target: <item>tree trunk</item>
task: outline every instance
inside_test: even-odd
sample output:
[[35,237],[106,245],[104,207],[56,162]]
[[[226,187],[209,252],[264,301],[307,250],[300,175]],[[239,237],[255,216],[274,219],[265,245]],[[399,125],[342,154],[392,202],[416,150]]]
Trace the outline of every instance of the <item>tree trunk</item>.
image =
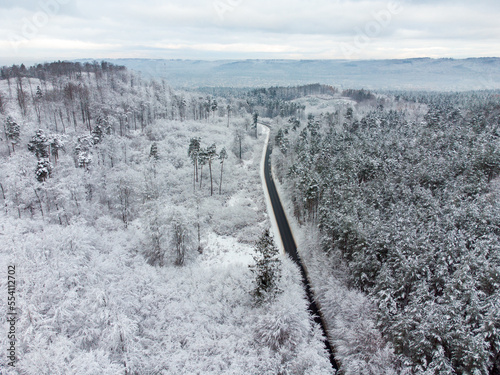
[[76,113],[73,109],[72,114],[73,114],[73,118],[75,133],[77,130],[77,122],[76,117]]
[[6,199],[5,192],[2,184],[0,182],[0,187],[2,194],[3,199],[4,201],[5,213],[8,214],[8,205]]
[[44,213],[41,200],[36,190],[37,189],[33,189],[38,200],[42,216],[42,219],[44,219]]
[[57,134],[58,132],[58,127],[56,114],[54,111],[53,116],[54,116],[55,128]]
[[199,196],[198,194],[196,198],[197,208],[197,230],[198,248],[198,252],[201,254],[203,251],[201,244],[201,234],[200,215],[200,201]]
[[4,122],[4,128],[5,138],[8,150],[9,157],[10,155],[11,157],[11,152],[9,144],[9,139],[7,131],[6,125]]
[[198,161],[196,157],[195,164],[195,168],[196,178],[196,182],[198,182]]
[[223,170],[224,161],[222,159],[221,166],[221,173],[220,180],[219,189],[219,193],[221,196],[222,186]]
[[211,164],[211,160],[209,160],[209,168],[210,176],[211,192],[211,197],[213,194],[213,184],[212,173]]

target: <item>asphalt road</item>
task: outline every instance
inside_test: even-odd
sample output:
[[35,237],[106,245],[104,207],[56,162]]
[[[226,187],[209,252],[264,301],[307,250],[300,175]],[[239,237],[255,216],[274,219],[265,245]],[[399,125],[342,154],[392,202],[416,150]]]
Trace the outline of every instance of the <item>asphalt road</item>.
[[314,299],[313,293],[311,289],[307,275],[297,252],[297,248],[286,217],[271,174],[270,159],[270,154],[272,153],[271,140],[267,148],[265,157],[264,174],[267,187],[282,241],[284,246],[285,252],[290,256],[300,269],[302,280],[307,296],[309,303],[309,310],[315,322],[319,324],[322,329],[325,339],[325,346],[329,354],[329,358],[333,369],[337,370],[338,368],[332,347],[327,339],[326,328],[322,315]]

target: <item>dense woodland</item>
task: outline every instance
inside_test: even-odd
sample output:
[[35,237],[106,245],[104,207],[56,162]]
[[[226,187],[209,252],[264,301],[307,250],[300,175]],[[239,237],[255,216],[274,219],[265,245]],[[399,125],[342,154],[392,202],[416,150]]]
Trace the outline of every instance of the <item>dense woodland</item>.
[[[58,62],[29,66],[2,67],[0,83],[0,241],[1,265],[16,264],[18,271],[18,360],[13,374],[331,374],[320,331],[309,318],[297,268],[285,257],[279,256],[267,230],[269,226],[259,174],[263,137],[257,126],[257,118],[272,118],[273,165],[298,227],[295,235],[308,243],[302,249],[310,274],[326,317],[342,374],[499,374],[500,368],[500,101],[498,93],[375,93],[364,90],[339,90],[331,86],[312,85],[251,90],[174,91],[163,81],[146,80],[122,67],[103,62],[85,63]],[[2,355],[0,368],[7,368]]]
[[[225,374],[327,374],[331,372],[321,333],[308,314],[307,305],[296,265],[278,253],[267,231],[269,225],[259,173],[264,137],[252,124],[245,100],[229,100],[192,92],[175,92],[164,82],[145,80],[121,67],[105,63],[77,63],[57,62],[29,67],[22,66],[2,67],[0,85],[0,205],[0,266],[16,265],[17,357],[16,367],[8,366],[5,354],[0,357],[0,372],[11,374]],[[7,323],[3,320],[1,343],[5,343]],[[6,278],[0,279],[1,290],[7,290]]]
[[[351,92],[347,95],[356,100],[332,113],[325,112],[300,119],[278,120],[281,125],[274,133],[275,164],[284,189],[289,192],[294,214],[300,223],[317,227],[322,244],[316,251],[323,252],[336,268],[344,269],[348,288],[366,293],[375,306],[377,326],[385,340],[393,346],[400,370],[417,374],[498,374],[500,369],[500,100],[496,93],[482,92],[460,93],[399,93],[388,95]],[[375,343],[363,342],[352,351],[366,350]],[[378,373],[367,368],[361,373]]]

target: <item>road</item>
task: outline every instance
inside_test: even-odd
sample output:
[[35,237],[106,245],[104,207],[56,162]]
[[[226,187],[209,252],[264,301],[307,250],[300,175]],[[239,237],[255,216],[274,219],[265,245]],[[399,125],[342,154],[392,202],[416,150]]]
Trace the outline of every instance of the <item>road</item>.
[[309,303],[309,310],[315,322],[319,324],[322,329],[325,340],[325,346],[329,354],[329,358],[333,368],[337,371],[338,367],[334,355],[332,347],[328,340],[326,332],[326,326],[321,313],[315,301],[306,272],[304,268],[297,252],[297,248],[289,225],[285,214],[271,174],[270,157],[272,151],[271,142],[269,142],[266,152],[264,166],[264,175],[272,206],[280,234],[285,252],[290,256],[300,269],[302,279]]

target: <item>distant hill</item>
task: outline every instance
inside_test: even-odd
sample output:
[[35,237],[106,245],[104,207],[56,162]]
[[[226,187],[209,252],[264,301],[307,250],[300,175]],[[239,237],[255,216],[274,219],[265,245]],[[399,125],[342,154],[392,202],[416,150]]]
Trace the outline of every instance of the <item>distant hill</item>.
[[279,85],[283,86],[313,83],[329,84],[342,88],[434,90],[443,91],[458,91],[482,89],[500,89],[500,58],[441,59],[422,58],[398,60],[231,60],[208,61],[192,60],[134,59],[110,59],[112,63],[124,65],[133,70],[141,71],[144,76],[165,78],[171,86],[189,88],[210,86],[237,87],[250,87]]

